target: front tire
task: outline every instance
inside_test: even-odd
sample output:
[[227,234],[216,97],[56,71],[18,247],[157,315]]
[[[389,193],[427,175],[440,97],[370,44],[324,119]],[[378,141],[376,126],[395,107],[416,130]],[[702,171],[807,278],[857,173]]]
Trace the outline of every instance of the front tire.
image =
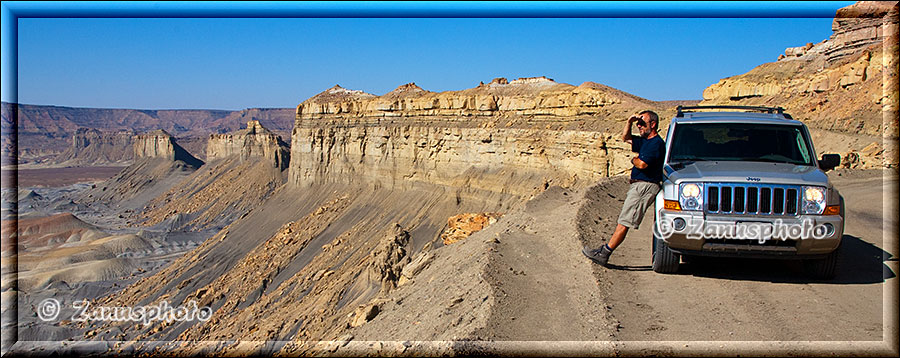
[[826,280],[834,278],[836,271],[839,254],[841,246],[840,245],[835,250],[823,259],[809,260],[805,261],[805,267],[809,276],[815,279],[819,279]]
[[666,242],[655,235],[653,236],[652,253],[652,267],[654,272],[661,273],[675,273],[678,269],[681,256],[670,250]]

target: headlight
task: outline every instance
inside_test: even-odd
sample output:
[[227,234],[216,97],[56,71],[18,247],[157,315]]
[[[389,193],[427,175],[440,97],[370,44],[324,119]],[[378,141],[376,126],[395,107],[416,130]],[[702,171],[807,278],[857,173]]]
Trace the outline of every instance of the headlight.
[[802,211],[805,214],[819,215],[823,213],[826,205],[825,194],[825,188],[821,187],[807,186],[803,186]]
[[684,184],[681,189],[682,196],[685,197],[699,197],[700,193],[700,189],[699,185],[691,183],[692,184]]
[[683,210],[701,210],[703,201],[702,192],[702,187],[700,184],[690,183],[682,184],[680,188],[680,204]]

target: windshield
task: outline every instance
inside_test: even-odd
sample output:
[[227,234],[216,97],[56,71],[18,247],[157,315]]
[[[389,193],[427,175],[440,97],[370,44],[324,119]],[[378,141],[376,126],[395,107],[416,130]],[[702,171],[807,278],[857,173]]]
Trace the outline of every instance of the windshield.
[[731,161],[753,161],[786,163],[802,165],[813,165],[811,153],[800,126],[790,125],[721,123],[681,123],[676,126],[669,158],[670,163],[702,160]]

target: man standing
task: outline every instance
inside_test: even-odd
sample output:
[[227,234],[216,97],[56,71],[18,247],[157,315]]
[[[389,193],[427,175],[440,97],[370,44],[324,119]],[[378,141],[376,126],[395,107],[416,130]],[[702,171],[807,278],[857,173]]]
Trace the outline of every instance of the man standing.
[[[617,221],[618,224],[609,242],[598,249],[591,250],[585,246],[583,254],[598,264],[606,266],[609,258],[612,253],[624,240],[629,229],[638,229],[646,210],[654,200],[660,189],[660,184],[662,180],[662,166],[665,154],[665,144],[657,133],[659,121],[658,115],[652,111],[646,110],[629,118],[623,132],[622,140],[632,145],[632,151],[639,154],[630,161],[633,165],[630,177],[630,186],[622,209]],[[641,136],[632,136],[632,126],[635,122]]]

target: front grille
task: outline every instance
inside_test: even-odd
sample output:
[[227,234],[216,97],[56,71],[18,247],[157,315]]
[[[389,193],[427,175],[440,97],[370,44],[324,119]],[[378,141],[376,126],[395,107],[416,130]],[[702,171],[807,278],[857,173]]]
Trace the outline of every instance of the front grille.
[[799,197],[800,191],[798,186],[780,185],[744,184],[722,183],[711,183],[706,185],[706,212],[715,214],[758,215],[793,216],[797,215]]

